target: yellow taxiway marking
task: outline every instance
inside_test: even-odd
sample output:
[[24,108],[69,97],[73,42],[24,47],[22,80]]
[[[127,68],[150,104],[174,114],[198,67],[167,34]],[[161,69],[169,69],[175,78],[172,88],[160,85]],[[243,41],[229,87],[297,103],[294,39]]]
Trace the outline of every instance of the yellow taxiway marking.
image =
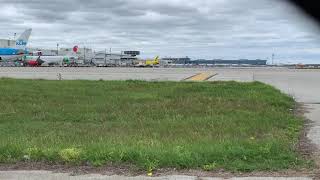
[[186,79],[184,80],[191,81],[205,81],[218,74],[210,73],[199,73]]

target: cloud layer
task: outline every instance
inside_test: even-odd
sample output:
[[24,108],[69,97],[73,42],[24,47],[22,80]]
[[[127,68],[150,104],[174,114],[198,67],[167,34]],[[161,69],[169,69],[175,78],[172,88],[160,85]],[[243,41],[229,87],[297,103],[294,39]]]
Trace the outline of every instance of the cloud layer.
[[0,0],[2,8],[0,12],[0,38],[8,38],[8,34],[19,33],[29,27],[33,28],[33,33],[30,42],[30,46],[35,47],[55,48],[57,43],[64,47],[69,47],[76,45],[89,47],[99,50],[112,47],[113,51],[130,50],[141,50],[144,57],[151,57],[155,55],[168,56],[188,56],[194,58],[206,58],[211,59],[215,58],[232,59],[244,58],[253,59],[259,58],[264,59],[270,58],[272,53],[276,53],[276,61],[284,63],[291,62],[317,62],[320,52],[320,41],[318,35],[319,31],[315,25],[284,0],[200,0],[196,1],[184,0],[101,0],[90,1],[82,0],[28,0]]

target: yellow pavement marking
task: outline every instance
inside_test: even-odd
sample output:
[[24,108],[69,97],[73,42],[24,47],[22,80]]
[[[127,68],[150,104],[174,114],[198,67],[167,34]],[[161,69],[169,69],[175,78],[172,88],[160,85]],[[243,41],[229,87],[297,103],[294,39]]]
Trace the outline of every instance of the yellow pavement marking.
[[216,75],[217,74],[209,73],[199,73],[197,74],[186,79],[186,80],[191,81],[205,81]]

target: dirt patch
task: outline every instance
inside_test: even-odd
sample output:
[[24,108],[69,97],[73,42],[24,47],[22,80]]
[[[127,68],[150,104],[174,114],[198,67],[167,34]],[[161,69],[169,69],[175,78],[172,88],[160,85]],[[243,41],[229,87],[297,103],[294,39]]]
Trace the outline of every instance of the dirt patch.
[[62,164],[43,162],[17,162],[19,163],[9,164],[0,164],[0,171],[23,170],[42,170],[51,171],[55,173],[69,173],[72,175],[94,174],[110,175],[137,176],[143,174],[144,174],[144,172],[131,165],[121,164],[122,165],[114,164],[109,164],[104,166],[98,167],[93,166],[89,165],[72,165]]
[[290,170],[274,172],[260,172],[240,173],[234,173],[223,170],[212,171],[192,170],[182,170],[178,171],[170,169],[159,169],[161,170],[157,170],[154,174],[156,176],[179,175],[185,175],[201,177],[221,177],[225,178],[240,177],[314,177],[315,174],[311,171],[306,169],[302,170]]
[[[73,176],[87,174],[99,174],[112,176],[113,175],[132,176],[147,175],[146,171],[142,171],[131,165],[126,165],[110,164],[100,167],[96,167],[88,165],[83,165],[79,166],[58,164],[54,164],[43,162],[21,162],[13,164],[0,164],[0,171],[25,170],[42,170],[51,171],[54,173],[68,173]],[[239,173],[241,172],[234,173],[223,170],[222,169],[213,171],[204,171],[200,169],[190,169],[180,170],[172,168],[161,168],[163,169],[158,169],[153,172],[153,176],[156,176],[183,175],[202,177],[221,177],[225,178],[238,177],[294,177],[314,177],[316,174],[312,171],[308,169],[293,170],[289,170],[273,172],[261,172]]]

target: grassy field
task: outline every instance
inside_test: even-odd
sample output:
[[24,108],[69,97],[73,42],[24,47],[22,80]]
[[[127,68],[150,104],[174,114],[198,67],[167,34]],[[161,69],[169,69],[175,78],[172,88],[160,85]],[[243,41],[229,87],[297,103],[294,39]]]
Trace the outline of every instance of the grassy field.
[[149,171],[162,167],[191,168],[201,168],[205,170],[225,169],[231,171],[276,170],[291,168],[298,168],[304,165],[305,161],[295,152],[295,145],[298,141],[299,133],[303,125],[302,119],[294,116],[292,110],[295,105],[294,100],[272,87],[258,82],[248,83],[224,82],[205,82],[201,83],[187,82],[154,82],[132,81],[57,81],[0,79],[0,163],[9,163],[23,161],[41,161],[76,164],[89,163],[95,166],[99,166],[109,163],[122,163],[131,164]]

